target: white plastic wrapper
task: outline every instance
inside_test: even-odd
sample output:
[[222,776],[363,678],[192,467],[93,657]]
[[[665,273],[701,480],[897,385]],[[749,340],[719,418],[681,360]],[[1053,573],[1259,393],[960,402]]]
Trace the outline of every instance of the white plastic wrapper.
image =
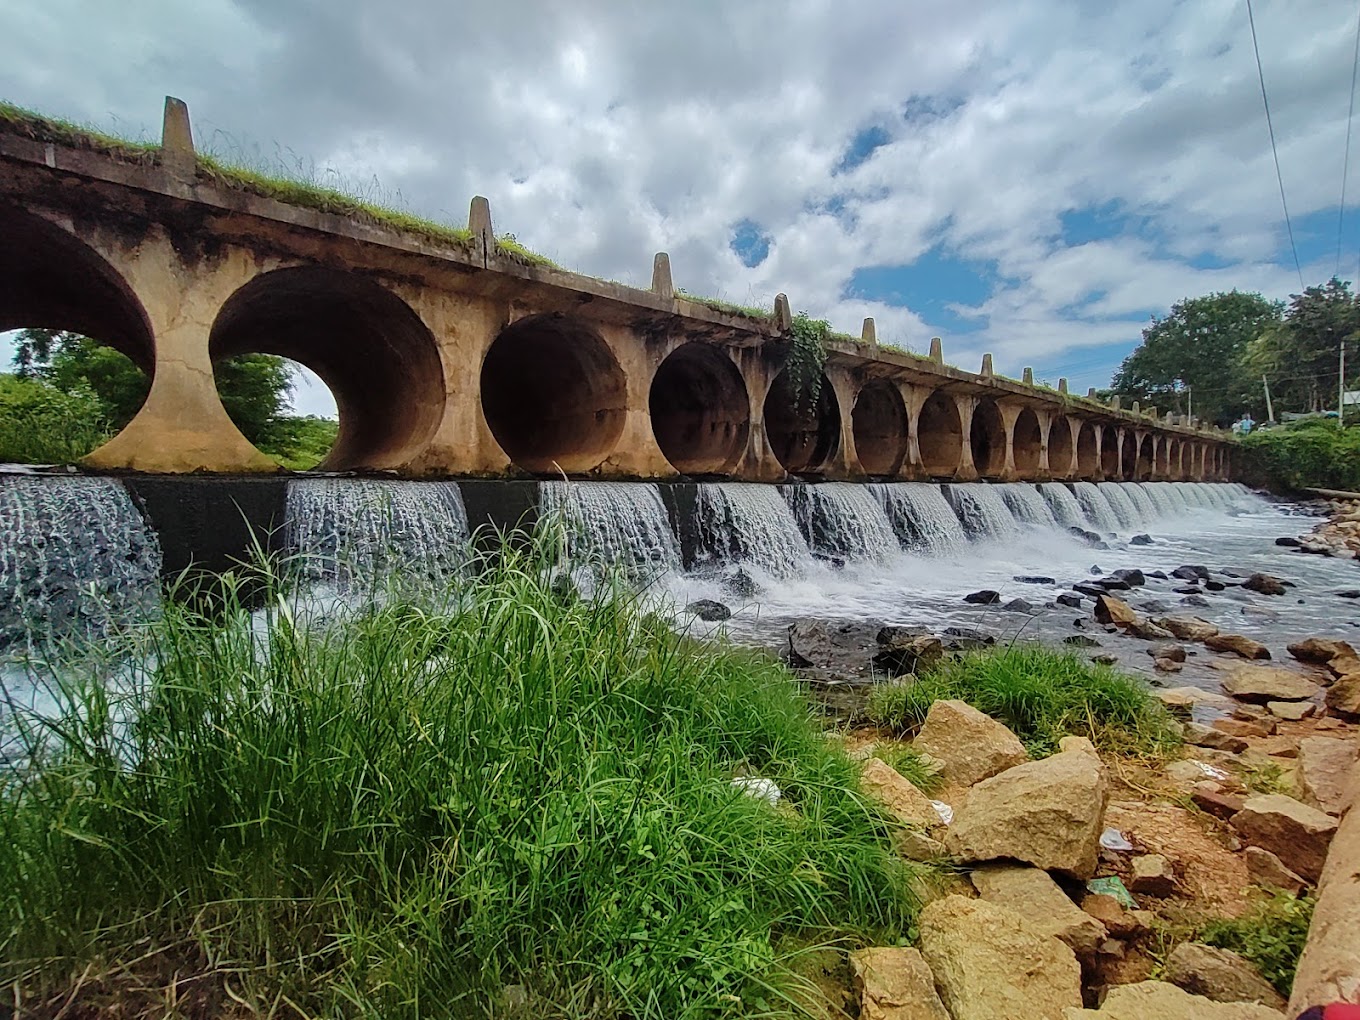
[[1102,833],[1099,840],[1101,847],[1113,851],[1131,851],[1135,848],[1117,828],[1106,828]]
[[778,804],[782,796],[782,792],[774,781],[765,777],[751,776],[733,778],[732,784],[748,796],[764,801],[773,806]]
[[944,825],[949,825],[952,823],[953,813],[951,806],[943,802],[932,800],[931,803]]

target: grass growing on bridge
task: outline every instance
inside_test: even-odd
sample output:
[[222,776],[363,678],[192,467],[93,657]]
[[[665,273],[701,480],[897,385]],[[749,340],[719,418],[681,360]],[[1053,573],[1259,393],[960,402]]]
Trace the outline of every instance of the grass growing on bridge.
[[[477,585],[437,598],[396,594],[313,626],[280,594],[254,624],[227,583],[225,610],[209,618],[174,603],[146,635],[150,672],[118,696],[89,673],[69,677],[63,718],[33,731],[34,765],[9,772],[0,791],[0,980],[41,1013],[73,999],[87,1016],[117,1001],[122,1016],[161,1015],[173,995],[188,1016],[483,1017],[527,995],[522,1017],[792,1016],[798,951],[813,942],[901,938],[914,913],[911,867],[892,854],[890,825],[857,795],[857,767],[823,737],[805,700],[781,666],[750,654],[688,643],[616,593],[588,602],[555,596],[535,552],[507,548]],[[774,779],[786,797],[777,807],[743,794],[731,780],[744,772]]]

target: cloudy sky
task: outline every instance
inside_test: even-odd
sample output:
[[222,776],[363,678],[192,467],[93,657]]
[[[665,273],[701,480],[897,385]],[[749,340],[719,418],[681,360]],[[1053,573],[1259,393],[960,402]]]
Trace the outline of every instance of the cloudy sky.
[[[1040,378],[1069,377],[1073,387],[1104,386],[1150,316],[1183,297],[1236,287],[1283,297],[1299,289],[1266,130],[1245,0],[1148,0],[1119,4],[1049,0],[738,0],[667,3],[428,0],[0,0],[0,98],[133,137],[155,139],[165,93],[188,101],[201,150],[314,178],[439,219],[462,224],[472,194],[489,196],[496,226],[569,268],[646,287],[654,251],[669,250],[677,287],[742,303],[768,305],[775,294],[851,333],[872,314],[880,337],[922,351],[939,334],[949,361],[973,369],[987,350],[1007,375],[1032,365]],[[1256,0],[1257,31],[1304,280],[1320,283],[1337,269],[1338,217],[1357,20],[1356,0]],[[1340,275],[1354,280],[1360,258],[1360,153],[1348,193]],[[299,409],[324,412],[333,405],[318,383],[298,391]]]

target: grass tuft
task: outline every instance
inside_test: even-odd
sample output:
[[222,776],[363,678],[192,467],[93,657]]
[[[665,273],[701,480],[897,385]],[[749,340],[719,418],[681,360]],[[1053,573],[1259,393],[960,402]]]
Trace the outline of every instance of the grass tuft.
[[694,294],[678,288],[675,293],[679,297],[704,306],[716,311],[732,315],[742,316],[762,322],[767,322],[773,318],[773,309],[738,304],[715,298]]
[[[375,600],[315,612],[267,568],[249,578],[264,607],[248,613],[243,575],[226,575],[212,600],[170,600],[127,657],[92,658],[48,678],[62,711],[50,720],[19,714],[27,759],[0,772],[0,981],[30,1004],[77,999],[81,1016],[127,1001],[129,980],[172,997],[192,985],[205,1003],[240,1012],[384,1018],[493,1015],[508,998],[526,1002],[524,1016],[634,1018],[791,1016],[798,955],[813,945],[895,942],[908,935],[915,909],[915,872],[892,852],[893,825],[858,793],[858,767],[822,735],[805,697],[781,665],[752,653],[693,643],[638,611],[631,594],[608,587],[594,599],[559,599],[548,580],[551,542],[526,549],[508,545],[480,567],[479,580],[439,592],[383,591]],[[733,786],[735,776],[772,778],[784,795],[775,807]]]
[[891,767],[925,794],[934,793],[942,784],[942,764],[910,744],[895,742],[878,742],[874,747],[874,755]]
[[980,651],[945,660],[937,670],[914,681],[889,683],[876,687],[870,695],[868,713],[875,722],[907,733],[922,725],[931,705],[938,700],[963,700],[1011,728],[1034,756],[1053,753],[1063,735],[1088,736],[1100,749],[1126,753],[1164,753],[1181,743],[1175,722],[1141,682],[1076,656],[1035,645],[1019,645]]
[[1240,918],[1215,920],[1203,926],[1197,934],[1200,940],[1210,945],[1235,952],[1249,960],[1286,999],[1290,995],[1298,962],[1304,948],[1316,899],[1308,896],[1300,898],[1281,892],[1260,903],[1250,912]]

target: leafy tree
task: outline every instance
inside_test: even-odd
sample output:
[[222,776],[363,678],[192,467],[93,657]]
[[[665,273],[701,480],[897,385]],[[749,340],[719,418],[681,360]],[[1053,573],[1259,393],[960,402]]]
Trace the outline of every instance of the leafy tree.
[[[1177,302],[1165,318],[1153,317],[1151,324],[1143,330],[1143,341],[1124,361],[1111,382],[1114,393],[1177,413],[1186,413],[1188,402],[1194,413],[1203,419],[1225,425],[1246,409],[1264,405],[1263,393],[1243,359],[1250,344],[1280,320],[1282,305],[1257,294],[1233,290]],[[1184,392],[1191,389],[1189,402]]]
[[1245,361],[1254,376],[1264,375],[1269,379],[1277,410],[1317,411],[1334,405],[1338,388],[1339,348],[1345,343],[1350,379],[1360,373],[1360,301],[1351,294],[1350,284],[1334,277],[1324,286],[1309,287],[1301,294],[1293,295],[1282,320],[1270,325],[1249,348]]
[[68,463],[79,459],[107,439],[110,431],[104,418],[101,402],[88,385],[77,385],[67,392],[39,380],[0,373],[0,462],[33,463]]

